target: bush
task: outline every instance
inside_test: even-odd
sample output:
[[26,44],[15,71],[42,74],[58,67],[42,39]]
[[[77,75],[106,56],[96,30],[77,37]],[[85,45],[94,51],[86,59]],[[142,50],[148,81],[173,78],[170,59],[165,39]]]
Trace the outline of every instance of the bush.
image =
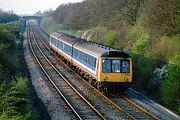
[[33,109],[31,104],[27,98],[27,88],[28,90],[27,83],[27,78],[24,78],[20,76],[15,76],[13,80],[12,79],[12,84],[8,84],[5,82],[3,82],[0,86],[0,118],[2,119],[6,119],[8,118],[9,120],[13,119],[22,120],[36,119],[37,115],[37,114],[33,112]]
[[160,93],[161,91],[162,100],[164,104],[168,106],[172,109],[178,111],[176,112],[180,113],[180,105],[179,107],[180,103],[180,77],[179,79],[180,73],[180,55],[177,55],[173,56],[170,60],[170,65],[168,67],[168,75],[167,79],[161,82]]
[[108,32],[105,36],[104,43],[109,46],[114,47],[116,43],[118,40],[118,34],[116,32],[112,31]]
[[[3,75],[3,67],[0,63],[0,79],[2,79]],[[1,82],[0,81],[0,83],[1,83]]]
[[27,81],[28,81],[26,77],[22,77],[19,75],[20,76],[16,76],[13,78],[12,85],[13,86],[19,91],[24,92],[22,93],[27,93],[27,87],[28,89]]
[[133,62],[134,67],[133,65],[134,70],[132,71],[134,71],[133,75],[134,73],[134,78],[133,78],[135,81],[134,85],[139,89],[147,90],[148,88],[148,84],[153,75],[153,72],[157,63],[155,63],[157,62],[151,59],[140,56],[141,57],[133,56],[133,58],[134,64]]
[[21,116],[15,115],[17,116],[8,116],[6,112],[3,112],[0,116],[0,120],[22,120]]
[[143,54],[148,47],[150,43],[150,38],[148,33],[142,33],[137,40],[133,45],[132,50],[132,52],[138,54],[136,53]]
[[179,52],[180,48],[180,34],[176,34],[178,35],[168,36],[161,36],[160,38],[156,38],[152,43],[151,46],[151,55],[149,56],[152,56],[157,59],[168,63],[169,62],[169,58],[175,55],[179,54],[180,50]]
[[132,48],[132,52],[136,54],[141,54],[145,53],[150,44],[151,38],[150,34],[147,32],[145,30],[141,25],[141,24],[137,22],[135,25],[130,28],[126,35],[126,39],[128,39],[128,42],[133,43]]
[[148,86],[148,91],[151,93],[155,94],[159,93],[159,88],[162,81],[167,78],[167,65],[165,65],[161,68],[156,68],[153,73],[155,73],[153,75],[154,77],[149,81]]

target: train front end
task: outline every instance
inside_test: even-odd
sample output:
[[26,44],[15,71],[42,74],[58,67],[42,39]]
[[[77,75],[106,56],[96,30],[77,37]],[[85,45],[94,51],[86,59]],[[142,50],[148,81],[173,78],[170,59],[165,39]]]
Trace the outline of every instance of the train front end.
[[131,85],[132,81],[132,60],[130,56],[122,51],[109,51],[105,53],[104,53],[99,60],[99,64],[98,81],[103,91],[119,92],[123,92]]

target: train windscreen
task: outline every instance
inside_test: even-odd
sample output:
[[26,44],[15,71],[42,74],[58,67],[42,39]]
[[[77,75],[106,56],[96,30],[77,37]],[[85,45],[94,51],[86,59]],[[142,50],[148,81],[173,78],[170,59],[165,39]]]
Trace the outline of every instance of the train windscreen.
[[112,59],[103,59],[102,62],[102,72],[105,73],[129,73],[130,71],[130,60],[126,60]]

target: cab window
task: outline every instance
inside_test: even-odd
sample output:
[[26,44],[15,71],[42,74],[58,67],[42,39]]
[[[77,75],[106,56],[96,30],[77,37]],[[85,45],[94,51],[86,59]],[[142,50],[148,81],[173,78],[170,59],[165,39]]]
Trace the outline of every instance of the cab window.
[[102,60],[102,71],[103,73],[107,73],[111,72],[111,60]]
[[121,64],[120,60],[112,60],[112,72],[121,72],[121,66],[120,68]]
[[130,71],[130,61],[122,61],[122,72],[125,73],[129,73]]

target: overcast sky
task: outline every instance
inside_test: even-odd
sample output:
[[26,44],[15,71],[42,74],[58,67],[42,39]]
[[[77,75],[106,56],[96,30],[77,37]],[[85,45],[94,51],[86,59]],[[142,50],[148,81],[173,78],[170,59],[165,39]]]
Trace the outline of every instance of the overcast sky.
[[0,0],[0,9],[2,9],[6,11],[12,10],[17,14],[31,14],[35,13],[40,10],[42,11],[47,10],[49,10],[49,8],[52,8],[53,10],[57,8],[60,4],[72,2],[71,3],[84,1],[82,0]]

